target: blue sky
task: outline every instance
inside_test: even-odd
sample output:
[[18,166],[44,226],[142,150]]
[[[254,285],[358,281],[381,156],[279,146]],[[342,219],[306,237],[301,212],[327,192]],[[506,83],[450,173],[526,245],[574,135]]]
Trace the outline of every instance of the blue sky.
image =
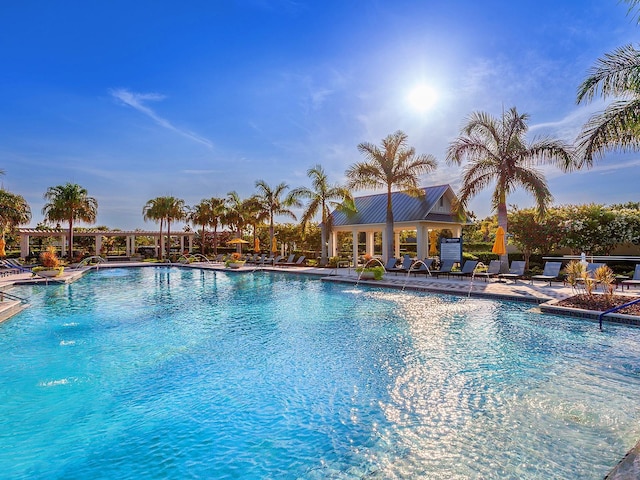
[[[636,42],[640,29],[617,0],[351,1],[301,1],[269,0],[172,2],[156,0],[94,2],[34,1],[0,3],[0,166],[7,174],[0,179],[6,189],[24,196],[33,209],[32,227],[42,220],[43,193],[51,186],[72,182],[82,185],[100,204],[97,224],[120,229],[156,229],[155,224],[142,221],[142,206],[151,198],[170,194],[184,199],[188,205],[235,190],[244,198],[255,192],[255,180],[262,179],[273,186],[284,180],[291,188],[311,185],[305,171],[319,162],[334,182],[343,182],[347,166],[362,159],[356,147],[362,141],[376,143],[395,130],[404,130],[418,153],[430,153],[438,159],[439,169],[423,178],[423,186],[448,183],[458,190],[461,168],[447,166],[444,160],[447,144],[458,135],[466,116],[477,110],[497,116],[511,106],[530,115],[530,137],[549,134],[572,142],[586,119],[605,104],[575,105],[576,90],[597,58],[622,45]],[[556,204],[637,201],[639,154],[608,154],[590,170],[564,175],[551,168],[544,168]],[[427,83],[438,95],[430,109],[419,110],[406,99],[411,89]],[[469,208],[482,218],[490,213],[489,191],[472,201]],[[527,194],[517,192],[508,201],[523,207],[533,205]]]

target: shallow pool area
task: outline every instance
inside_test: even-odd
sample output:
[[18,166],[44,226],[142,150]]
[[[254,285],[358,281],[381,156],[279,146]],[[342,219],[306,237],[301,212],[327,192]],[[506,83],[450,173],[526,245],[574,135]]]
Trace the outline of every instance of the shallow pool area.
[[593,322],[536,313],[526,304],[337,284],[285,273],[230,273],[170,267],[100,269],[71,284],[15,287],[11,292],[30,299],[32,306],[0,326],[0,473],[8,478],[223,478],[388,479],[440,478],[601,479],[640,438],[640,329],[611,325],[602,333]]

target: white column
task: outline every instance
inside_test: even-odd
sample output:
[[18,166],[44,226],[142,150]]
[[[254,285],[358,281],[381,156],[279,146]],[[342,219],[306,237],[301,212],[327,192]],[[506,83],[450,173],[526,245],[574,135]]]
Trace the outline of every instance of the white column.
[[429,239],[427,230],[425,226],[421,224],[418,224],[416,230],[417,254],[418,259],[425,259],[428,255],[428,243]]
[[63,256],[63,258],[66,254],[66,236],[64,235],[60,237],[61,239],[61,256]]
[[369,253],[367,254],[372,255],[374,254],[374,238],[375,232],[371,231],[367,231],[366,234],[366,248],[365,253]]
[[180,235],[180,254],[183,254],[184,252],[184,235]]
[[193,235],[189,235],[188,238],[188,245],[189,253],[193,252],[192,251],[193,245]]
[[30,238],[29,235],[24,234],[20,234],[20,255],[23,259],[24,258],[28,257],[30,252],[29,249],[29,242]]
[[338,232],[332,231],[329,237],[329,244],[327,249],[327,253],[328,257],[332,257],[336,256],[337,237],[337,233]]
[[353,264],[355,267],[358,263],[358,231],[353,229],[352,234],[352,248]]
[[102,236],[100,235],[96,235],[95,240],[95,255],[99,255],[101,254],[102,242]]

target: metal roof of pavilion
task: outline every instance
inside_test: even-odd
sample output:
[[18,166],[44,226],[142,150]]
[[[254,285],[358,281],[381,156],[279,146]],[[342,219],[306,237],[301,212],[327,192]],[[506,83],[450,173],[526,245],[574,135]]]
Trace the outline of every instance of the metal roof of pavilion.
[[[407,222],[424,221],[443,222],[460,224],[465,222],[460,220],[456,215],[430,212],[443,196],[449,191],[455,196],[449,184],[422,188],[424,192],[424,197],[413,197],[404,192],[392,192],[392,206],[394,222]],[[342,226],[376,224],[384,224],[386,220],[387,194],[383,193],[353,198],[358,212],[349,215],[343,211],[333,210],[333,226]]]

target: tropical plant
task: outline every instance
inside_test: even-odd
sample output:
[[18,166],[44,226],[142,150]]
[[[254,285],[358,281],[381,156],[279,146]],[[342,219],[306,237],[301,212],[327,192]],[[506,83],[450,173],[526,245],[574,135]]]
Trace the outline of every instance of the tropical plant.
[[[163,224],[166,220],[167,228],[167,257],[169,257],[171,244],[170,227],[171,222],[185,219],[187,209],[185,205],[184,200],[176,198],[172,196],[166,196],[162,197],[157,197],[148,201],[143,208],[143,216],[144,220],[152,220],[160,223],[160,235],[162,238]],[[158,258],[162,258],[165,252],[159,251]]]
[[282,198],[289,186],[285,183],[281,183],[274,188],[270,187],[264,180],[258,180],[255,184],[258,191],[254,197],[269,220],[269,237],[270,245],[273,245],[275,235],[274,222],[276,216],[285,216],[296,220],[296,217],[290,207],[299,207],[300,203],[294,191]]
[[[492,197],[492,208],[497,211],[499,224],[507,234],[507,196],[518,187],[523,188],[531,193],[535,200],[539,218],[543,217],[553,198],[543,174],[534,168],[537,164],[555,164],[565,171],[573,167],[573,158],[569,147],[561,140],[546,138],[537,139],[532,143],[527,143],[525,137],[528,130],[527,121],[530,117],[526,114],[519,114],[514,107],[503,114],[502,119],[497,119],[484,112],[475,112],[470,115],[461,131],[461,135],[448,146],[446,160],[448,164],[460,165],[464,159],[468,161],[463,172],[462,184],[456,205],[458,212],[462,214],[473,197],[493,183],[495,187]],[[506,253],[499,258],[505,268],[508,264],[508,257]]]
[[209,201],[211,210],[211,224],[210,224],[213,228],[213,243],[214,255],[217,255],[217,245],[218,247],[217,230],[218,226],[221,224],[225,214],[225,199],[216,197],[212,197]]
[[68,236],[69,252],[69,258],[73,259],[73,227],[74,221],[81,221],[89,223],[94,223],[97,216],[98,203],[96,199],[88,195],[88,191],[84,188],[77,184],[67,183],[65,185],[61,185],[49,188],[44,195],[44,199],[48,201],[43,207],[42,212],[46,221],[53,222],[64,221],[68,222],[69,228]]
[[59,267],[60,263],[59,259],[57,255],[55,247],[49,246],[46,251],[41,253],[40,257],[40,261],[43,267],[45,267],[49,269],[53,269]]
[[206,226],[212,224],[213,215],[210,200],[204,198],[201,202],[195,205],[188,214],[188,220],[202,227],[201,232],[201,254],[205,255],[205,248]]
[[301,223],[304,234],[308,225],[316,215],[320,212],[321,220],[321,256],[320,265],[323,266],[327,264],[328,258],[327,244],[328,240],[328,236],[332,230],[332,220],[331,209],[343,209],[349,211],[355,211],[355,205],[351,194],[347,188],[336,184],[329,184],[327,176],[322,166],[318,164],[311,168],[307,172],[307,176],[312,179],[312,189],[304,187],[294,189],[292,193],[297,197],[310,199],[301,217]]
[[246,206],[245,202],[240,197],[236,191],[232,191],[227,194],[227,197],[225,203],[225,213],[223,217],[224,224],[228,225],[237,235],[239,239],[241,237],[243,228],[245,227],[247,223],[245,206]]
[[0,189],[0,233],[3,240],[6,231],[14,228],[19,225],[28,223],[31,219],[31,211],[29,206],[25,199],[21,196],[7,191],[3,189]]
[[356,273],[360,274],[365,273],[373,273],[373,276],[374,280],[380,280],[383,278],[385,271],[384,267],[383,267],[379,265],[378,266],[370,267],[358,267],[355,269]]
[[386,188],[387,197],[385,233],[386,252],[383,252],[384,261],[394,256],[394,220],[392,206],[392,189],[395,185],[410,195],[421,196],[425,193],[419,187],[419,176],[433,171],[438,167],[434,156],[427,154],[416,155],[414,148],[407,146],[407,135],[401,131],[397,131],[382,140],[381,148],[368,142],[364,142],[358,145],[358,150],[366,157],[365,161],[355,163],[347,169],[346,174],[348,181],[347,189],[375,189]]
[[595,270],[593,276],[595,282],[600,285],[604,294],[610,303],[612,299],[613,295],[616,285],[616,279],[614,274],[610,267],[606,265],[602,265]]
[[[611,97],[618,99],[607,106],[604,111],[595,114],[587,121],[577,139],[578,167],[591,167],[595,157],[601,158],[605,150],[637,151],[640,146],[640,137],[637,132],[640,127],[640,85],[638,81],[640,74],[640,51],[630,44],[618,48],[597,60],[595,64],[588,72],[588,76],[578,88],[577,104],[591,102],[597,95],[605,99]],[[629,6],[627,14],[633,14],[640,24],[640,16],[635,11],[640,5],[640,0],[624,0]]]
[[[164,218],[163,205],[162,205],[164,197],[157,197],[147,201],[143,208],[143,218],[145,221],[150,220],[155,221],[159,223],[159,234],[161,239],[162,237]],[[164,252],[159,249],[157,250],[158,259],[161,259],[164,254]]]

